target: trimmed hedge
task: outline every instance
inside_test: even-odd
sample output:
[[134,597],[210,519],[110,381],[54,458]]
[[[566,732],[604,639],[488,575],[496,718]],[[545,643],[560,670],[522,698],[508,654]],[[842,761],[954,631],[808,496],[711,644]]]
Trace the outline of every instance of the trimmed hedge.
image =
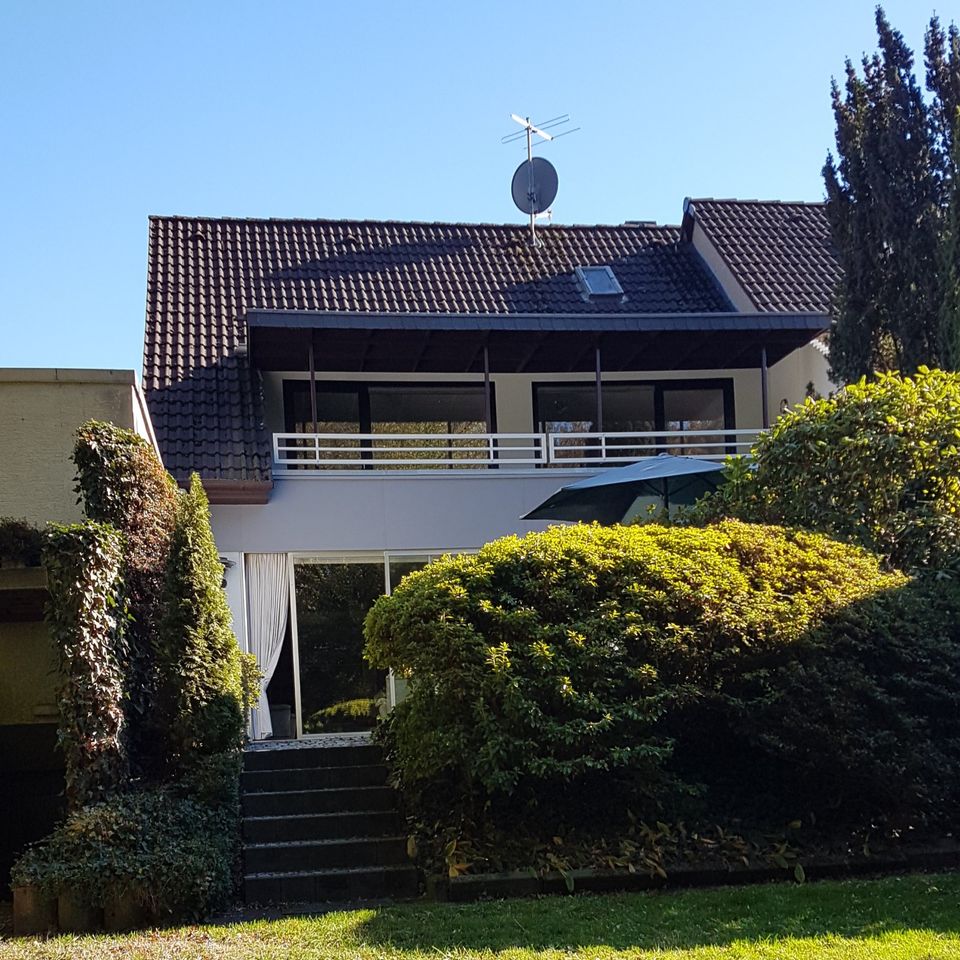
[[887,373],[848,386],[829,399],[809,400],[780,417],[769,433],[761,436],[751,451],[750,469],[742,462],[734,464],[727,483],[695,508],[691,519],[702,522],[727,517],[813,529],[861,545],[885,558],[891,566],[912,569],[949,567],[960,563],[960,374],[921,368],[912,378]]
[[160,686],[164,734],[169,745],[166,757],[169,776],[180,781],[190,794],[212,804],[236,804],[245,721],[245,708],[251,705],[255,691],[249,687],[249,656],[241,653],[231,627],[231,616],[222,586],[223,571],[210,527],[208,501],[198,476],[192,475],[189,492],[182,494],[171,546],[163,597],[163,617],[160,628]]
[[841,829],[907,834],[913,830],[951,831],[960,813],[960,629],[955,612],[960,608],[960,590],[955,583],[920,577],[893,589],[887,588],[831,611],[795,644],[744,662],[742,670],[727,678],[715,696],[702,698],[676,717],[676,767],[708,786],[709,810],[756,824],[778,815],[782,822],[812,814],[825,833]]
[[367,655],[373,664],[416,679],[409,698],[399,706],[393,726],[397,759],[408,784],[450,774],[468,791],[476,785],[488,793],[512,794],[539,781],[568,781],[592,770],[632,769],[640,772],[653,791],[664,776],[672,744],[660,731],[662,717],[704,684],[712,684],[748,650],[760,651],[796,639],[831,606],[858,598],[894,579],[881,574],[871,557],[823,539],[730,523],[702,531],[649,526],[632,528],[579,526],[495,541],[473,555],[444,558],[405,578],[391,597],[380,599],[367,617]]
[[878,818],[903,825],[936,820],[955,810],[960,753],[960,652],[951,614],[955,600],[941,590],[939,602],[899,572],[883,572],[876,557],[820,535],[727,521],[708,528],[575,526],[496,541],[473,555],[444,558],[405,578],[390,598],[380,598],[366,619],[367,657],[411,680],[410,694],[381,728],[389,756],[415,814],[441,798],[443,806],[481,819],[535,807],[580,824],[626,811],[653,819],[752,817],[752,822],[785,822],[810,813],[828,822],[862,825]]
[[124,671],[128,660],[127,634],[128,618],[122,581],[123,537],[110,526],[89,522],[70,526],[50,525],[42,557],[47,571],[49,596],[47,620],[58,655],[61,682],[58,699],[60,708],[59,739],[66,767],[66,797],[71,810],[105,797],[126,784],[129,777]]

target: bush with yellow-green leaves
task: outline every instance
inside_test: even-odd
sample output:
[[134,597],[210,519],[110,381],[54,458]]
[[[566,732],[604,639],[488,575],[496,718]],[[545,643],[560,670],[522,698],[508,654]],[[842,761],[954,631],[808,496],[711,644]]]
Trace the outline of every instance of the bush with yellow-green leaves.
[[366,618],[367,655],[373,664],[410,678],[412,688],[380,732],[410,807],[466,810],[479,819],[536,809],[551,817],[603,818],[618,811],[649,818],[710,817],[780,823],[808,815],[846,826],[884,823],[898,827],[951,821],[960,795],[960,635],[951,612],[954,587],[935,587],[883,569],[874,555],[820,535],[727,520],[707,528],[574,526],[495,541],[472,555],[446,557],[405,578],[391,596],[380,599]]
[[960,567],[960,374],[920,368],[915,375],[885,374],[847,386],[828,399],[811,399],[780,417],[771,430],[758,439],[749,458],[730,464],[727,483],[693,510],[695,523],[733,516],[750,522],[782,524],[820,531],[863,546],[883,557],[890,566],[908,569],[939,569]]

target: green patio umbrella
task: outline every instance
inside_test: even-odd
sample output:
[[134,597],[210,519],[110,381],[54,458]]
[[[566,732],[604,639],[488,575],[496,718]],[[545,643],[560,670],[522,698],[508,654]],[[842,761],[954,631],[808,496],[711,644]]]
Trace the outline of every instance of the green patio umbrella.
[[620,523],[638,516],[650,505],[668,511],[679,506],[689,506],[706,493],[716,489],[722,481],[723,463],[690,457],[660,454],[620,468],[610,469],[562,488],[521,519],[528,520],[555,520],[581,522]]

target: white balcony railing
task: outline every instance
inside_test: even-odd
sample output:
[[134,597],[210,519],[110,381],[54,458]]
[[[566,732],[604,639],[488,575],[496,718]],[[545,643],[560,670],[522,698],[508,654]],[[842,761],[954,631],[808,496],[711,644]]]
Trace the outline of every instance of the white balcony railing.
[[745,454],[762,431],[754,429],[715,430],[692,430],[610,433],[593,432],[548,434],[548,459],[550,463],[569,465],[575,463],[592,464],[598,461],[610,464],[623,464],[633,462],[644,457],[665,453],[720,461],[732,454]]
[[546,465],[546,435],[506,433],[488,434],[361,434],[328,433],[318,434],[293,433],[289,434],[274,434],[274,463],[281,467],[303,467],[353,469],[364,468],[458,468],[485,467],[508,463],[516,468]]
[[273,455],[276,473],[322,470],[395,469],[471,469],[495,467],[506,470],[545,467],[589,467],[605,464],[625,464],[660,452],[720,460],[731,454],[745,454],[761,431],[754,429],[731,430],[695,430],[644,432],[444,434],[401,434],[285,433],[273,435]]

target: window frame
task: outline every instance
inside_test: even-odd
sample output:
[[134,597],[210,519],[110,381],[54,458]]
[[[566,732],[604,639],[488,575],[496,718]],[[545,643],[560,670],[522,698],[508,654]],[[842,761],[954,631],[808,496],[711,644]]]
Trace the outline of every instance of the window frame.
[[[452,381],[342,380],[318,380],[316,384],[317,392],[338,393],[354,393],[358,396],[359,434],[373,434],[370,403],[370,388],[389,388],[406,387],[421,389],[433,387],[454,388],[479,392],[482,398],[485,384],[466,381]],[[295,392],[303,391],[309,403],[310,380],[298,378],[284,378],[283,383],[284,428],[287,433],[296,433],[293,415],[293,397]],[[490,386],[491,433],[497,433],[496,385],[491,381]]]
[[[578,282],[585,297],[589,300],[623,299],[625,295],[622,285],[610,265],[598,264],[600,265],[579,265],[574,268]],[[590,271],[605,271],[606,276],[613,285],[614,289],[601,291],[594,291],[588,278]]]
[[[665,415],[664,390],[721,390],[723,399],[723,430],[737,430],[734,399],[734,381],[732,377],[718,378],[664,379],[646,379],[622,378],[601,380],[601,392],[605,385],[615,385],[628,384],[638,386],[652,386],[654,390],[654,433],[668,433]],[[534,380],[531,384],[533,425],[533,432],[545,432],[541,421],[539,405],[538,387],[588,386],[595,390],[596,379],[578,379],[574,380],[546,381]],[[603,430],[590,431],[607,433],[612,432],[604,426]]]

